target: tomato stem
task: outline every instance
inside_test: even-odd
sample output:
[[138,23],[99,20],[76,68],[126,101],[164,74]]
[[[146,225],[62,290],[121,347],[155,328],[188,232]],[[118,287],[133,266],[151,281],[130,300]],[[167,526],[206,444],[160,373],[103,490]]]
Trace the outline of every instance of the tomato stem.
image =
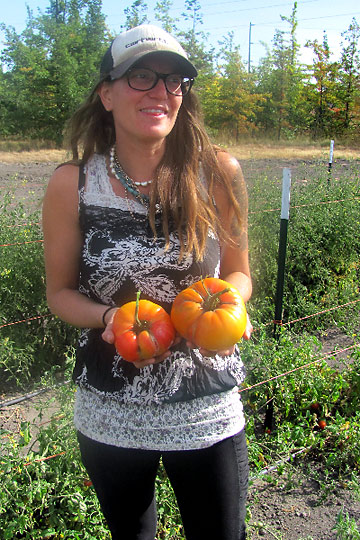
[[203,307],[205,311],[214,311],[218,306],[221,302],[220,297],[221,295],[230,291],[230,287],[227,287],[222,290],[212,294],[205,286],[203,283],[208,296],[205,299],[203,303]]
[[137,291],[135,307],[135,312],[134,316],[135,322],[134,327],[137,328],[141,328],[141,323],[138,316],[139,310],[139,303],[140,299],[141,291]]
[[139,316],[139,306],[141,291],[138,291],[136,297],[135,308],[133,329],[136,334],[138,334],[144,330],[147,330],[149,327],[149,321],[145,320],[140,321]]

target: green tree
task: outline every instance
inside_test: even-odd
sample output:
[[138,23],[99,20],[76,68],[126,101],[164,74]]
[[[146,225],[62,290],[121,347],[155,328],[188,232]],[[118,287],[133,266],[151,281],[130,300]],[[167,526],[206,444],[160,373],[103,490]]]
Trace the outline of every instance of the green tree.
[[349,27],[342,35],[345,39],[345,43],[342,43],[342,50],[339,71],[339,88],[338,95],[342,105],[342,109],[343,131],[345,134],[351,128],[357,127],[356,119],[356,112],[355,105],[360,97],[360,57],[358,45],[360,36],[360,26],[354,17]]
[[163,29],[169,33],[174,33],[178,31],[176,26],[179,19],[177,18],[173,18],[170,13],[172,6],[172,2],[169,0],[158,0],[155,7],[155,19],[160,22]]
[[281,16],[282,20],[289,23],[290,28],[287,32],[276,30],[273,40],[273,46],[271,52],[268,48],[265,58],[261,59],[258,69],[254,71],[258,80],[257,87],[259,93],[267,96],[266,102],[258,117],[258,122],[268,134],[274,133],[278,139],[284,136],[288,137],[297,131],[303,122],[304,112],[301,103],[303,81],[304,77],[301,66],[298,61],[299,45],[296,38],[297,21],[296,17],[297,1],[295,3],[290,17]]
[[124,27],[126,29],[130,29],[139,25],[148,23],[147,13],[148,7],[144,0],[134,0],[131,6],[124,9],[124,13],[126,17],[126,21]]
[[0,125],[1,133],[48,139],[60,144],[65,122],[89,91],[96,79],[100,60],[108,40],[104,17],[101,11],[101,0],[74,0],[68,1],[50,0],[50,4],[45,13],[35,17],[29,9],[25,31],[18,35],[12,27],[2,27],[5,34],[5,45],[1,57],[6,69],[2,78],[8,110],[7,118],[8,126]]
[[214,77],[208,79],[202,94],[202,103],[207,125],[215,130],[225,133],[237,142],[242,134],[254,133],[256,114],[261,106],[264,97],[256,94],[252,76],[247,71],[242,61],[239,46],[234,44],[234,33],[229,33],[221,43],[218,71]]
[[[197,0],[185,0],[185,11],[182,15],[184,19],[190,23],[190,26],[188,30],[179,32],[178,37],[187,53],[191,62],[195,65],[201,76],[201,73],[211,73],[213,69],[214,47],[207,51],[208,34],[204,33],[200,28],[203,23],[200,2]],[[201,78],[196,82],[200,87],[202,83]]]
[[336,128],[337,124],[334,116],[338,112],[340,104],[336,94],[337,85],[338,64],[331,61],[331,53],[328,42],[326,33],[324,32],[322,44],[316,40],[307,42],[305,46],[313,50],[314,57],[312,66],[310,70],[310,75],[311,79],[305,90],[308,107],[309,127],[312,137],[315,139],[325,136],[333,137],[337,130]]

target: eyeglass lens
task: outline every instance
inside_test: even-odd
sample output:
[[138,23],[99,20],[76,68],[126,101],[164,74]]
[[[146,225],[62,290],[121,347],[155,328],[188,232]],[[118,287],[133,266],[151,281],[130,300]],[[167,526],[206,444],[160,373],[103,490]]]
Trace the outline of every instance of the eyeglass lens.
[[147,68],[135,68],[128,71],[127,76],[129,86],[133,89],[143,91],[149,90],[155,87],[159,79],[162,79],[168,92],[173,95],[182,96],[186,95],[190,89],[192,84],[192,79],[178,74],[165,74],[159,73]]

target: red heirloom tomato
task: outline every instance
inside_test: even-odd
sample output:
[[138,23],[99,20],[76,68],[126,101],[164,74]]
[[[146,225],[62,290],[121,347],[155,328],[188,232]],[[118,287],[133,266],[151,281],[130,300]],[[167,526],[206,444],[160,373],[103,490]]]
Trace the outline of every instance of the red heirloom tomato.
[[225,281],[215,278],[206,278],[195,283],[178,294],[173,303],[171,313],[171,319],[179,334],[197,346],[212,351],[219,351],[228,349],[240,340],[244,333],[246,327],[247,319],[245,304],[237,289]]
[[173,341],[175,336],[175,330],[168,313],[160,306],[148,300],[140,300],[140,293],[137,293],[137,299],[122,306],[116,311],[113,321],[113,330],[115,337],[115,346],[117,351],[126,361],[131,362],[147,359],[157,356],[165,352],[169,348]]

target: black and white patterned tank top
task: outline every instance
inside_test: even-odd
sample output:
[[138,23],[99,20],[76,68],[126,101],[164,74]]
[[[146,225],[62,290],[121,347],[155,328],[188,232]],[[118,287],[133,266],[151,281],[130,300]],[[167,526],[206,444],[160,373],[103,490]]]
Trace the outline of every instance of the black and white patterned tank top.
[[[218,240],[214,234],[209,233],[204,260],[199,263],[189,256],[179,262],[180,243],[176,233],[170,229],[170,246],[166,249],[159,216],[156,223],[158,236],[155,240],[147,218],[147,209],[138,202],[115,195],[107,172],[105,156],[95,155],[86,165],[86,182],[79,184],[79,217],[83,240],[80,268],[79,292],[94,300],[107,305],[120,305],[135,299],[137,290],[141,290],[141,298],[150,300],[163,306],[169,313],[176,294],[203,276],[219,276],[220,252]],[[208,358],[203,357],[198,350],[190,350],[183,340],[173,348],[170,356],[162,362],[139,370],[134,365],[123,360],[117,353],[114,346],[102,341],[102,329],[85,329],[82,333],[78,345],[74,379],[79,387],[76,418],[80,431],[85,431],[84,423],[90,421],[92,407],[121,407],[123,413],[135,406],[144,405],[149,413],[149,407],[170,404],[177,408],[182,402],[191,407],[207,399],[219,401],[237,393],[237,387],[244,379],[244,368],[237,350],[232,356]],[[104,438],[87,433],[100,440]],[[88,409],[88,414],[80,420]]]

